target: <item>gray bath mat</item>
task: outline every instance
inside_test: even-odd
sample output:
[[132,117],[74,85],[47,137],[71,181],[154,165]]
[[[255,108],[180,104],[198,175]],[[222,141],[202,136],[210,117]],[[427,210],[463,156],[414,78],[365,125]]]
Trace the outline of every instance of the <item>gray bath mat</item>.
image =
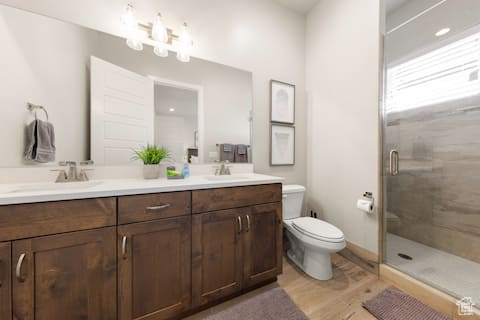
[[299,309],[282,288],[276,288],[264,292],[217,313],[204,318],[203,320],[286,320],[308,320],[305,314]]
[[391,287],[386,289],[370,300],[363,303],[363,307],[367,309],[372,314],[377,318],[381,320],[453,320],[453,319],[429,307],[418,300],[394,287]]

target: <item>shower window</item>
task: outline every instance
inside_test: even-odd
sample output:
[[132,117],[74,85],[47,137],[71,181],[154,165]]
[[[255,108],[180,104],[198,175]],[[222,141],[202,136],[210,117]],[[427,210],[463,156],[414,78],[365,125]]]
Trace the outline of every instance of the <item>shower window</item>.
[[386,113],[412,109],[475,95],[480,93],[479,69],[480,65],[480,32],[472,35],[397,65],[387,68],[387,88],[385,109]]

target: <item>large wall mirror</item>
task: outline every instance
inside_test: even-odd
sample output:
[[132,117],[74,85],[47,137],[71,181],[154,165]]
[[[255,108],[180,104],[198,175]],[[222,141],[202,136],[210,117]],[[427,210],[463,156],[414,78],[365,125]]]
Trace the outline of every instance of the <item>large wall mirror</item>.
[[[118,165],[133,164],[133,150],[149,144],[167,147],[173,161],[181,162],[187,159],[192,163],[206,163],[228,159],[228,150],[242,150],[242,157],[231,160],[241,162],[252,162],[252,76],[249,72],[207,61],[193,58],[187,63],[179,62],[172,53],[166,58],[158,58],[151,50],[135,51],[126,46],[125,39],[40,15],[0,5],[0,32],[2,57],[1,61],[0,100],[1,123],[0,128],[0,147],[2,151],[0,166],[11,167],[52,164],[64,160],[92,160],[99,165]],[[33,120],[48,121],[55,133],[55,153],[42,159],[31,159],[24,157],[33,133],[27,129]],[[35,129],[34,134],[42,134],[41,130]],[[28,103],[34,104],[33,108],[28,109]]]

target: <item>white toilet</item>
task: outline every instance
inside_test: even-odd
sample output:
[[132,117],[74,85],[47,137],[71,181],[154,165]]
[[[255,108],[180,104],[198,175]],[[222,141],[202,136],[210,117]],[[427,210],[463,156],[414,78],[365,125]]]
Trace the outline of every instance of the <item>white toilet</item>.
[[312,277],[319,280],[327,280],[332,278],[332,267],[330,254],[342,250],[346,245],[343,232],[336,227],[324,221],[309,217],[301,217],[301,212],[305,191],[305,187],[298,185],[283,185],[283,222],[291,247],[287,253],[288,257],[303,270]]

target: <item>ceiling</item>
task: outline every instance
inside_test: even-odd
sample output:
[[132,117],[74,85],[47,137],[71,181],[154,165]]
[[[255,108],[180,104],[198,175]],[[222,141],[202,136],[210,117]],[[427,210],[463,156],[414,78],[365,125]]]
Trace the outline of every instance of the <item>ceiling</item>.
[[393,12],[397,9],[404,5],[405,3],[409,1],[410,0],[386,0],[386,10],[387,14],[389,14]]
[[277,2],[283,5],[300,13],[305,14],[313,8],[319,1],[320,0],[274,0]]
[[[305,14],[309,12],[320,0],[274,0],[283,5],[300,13]],[[410,0],[386,0],[386,10],[387,14],[391,13]]]

